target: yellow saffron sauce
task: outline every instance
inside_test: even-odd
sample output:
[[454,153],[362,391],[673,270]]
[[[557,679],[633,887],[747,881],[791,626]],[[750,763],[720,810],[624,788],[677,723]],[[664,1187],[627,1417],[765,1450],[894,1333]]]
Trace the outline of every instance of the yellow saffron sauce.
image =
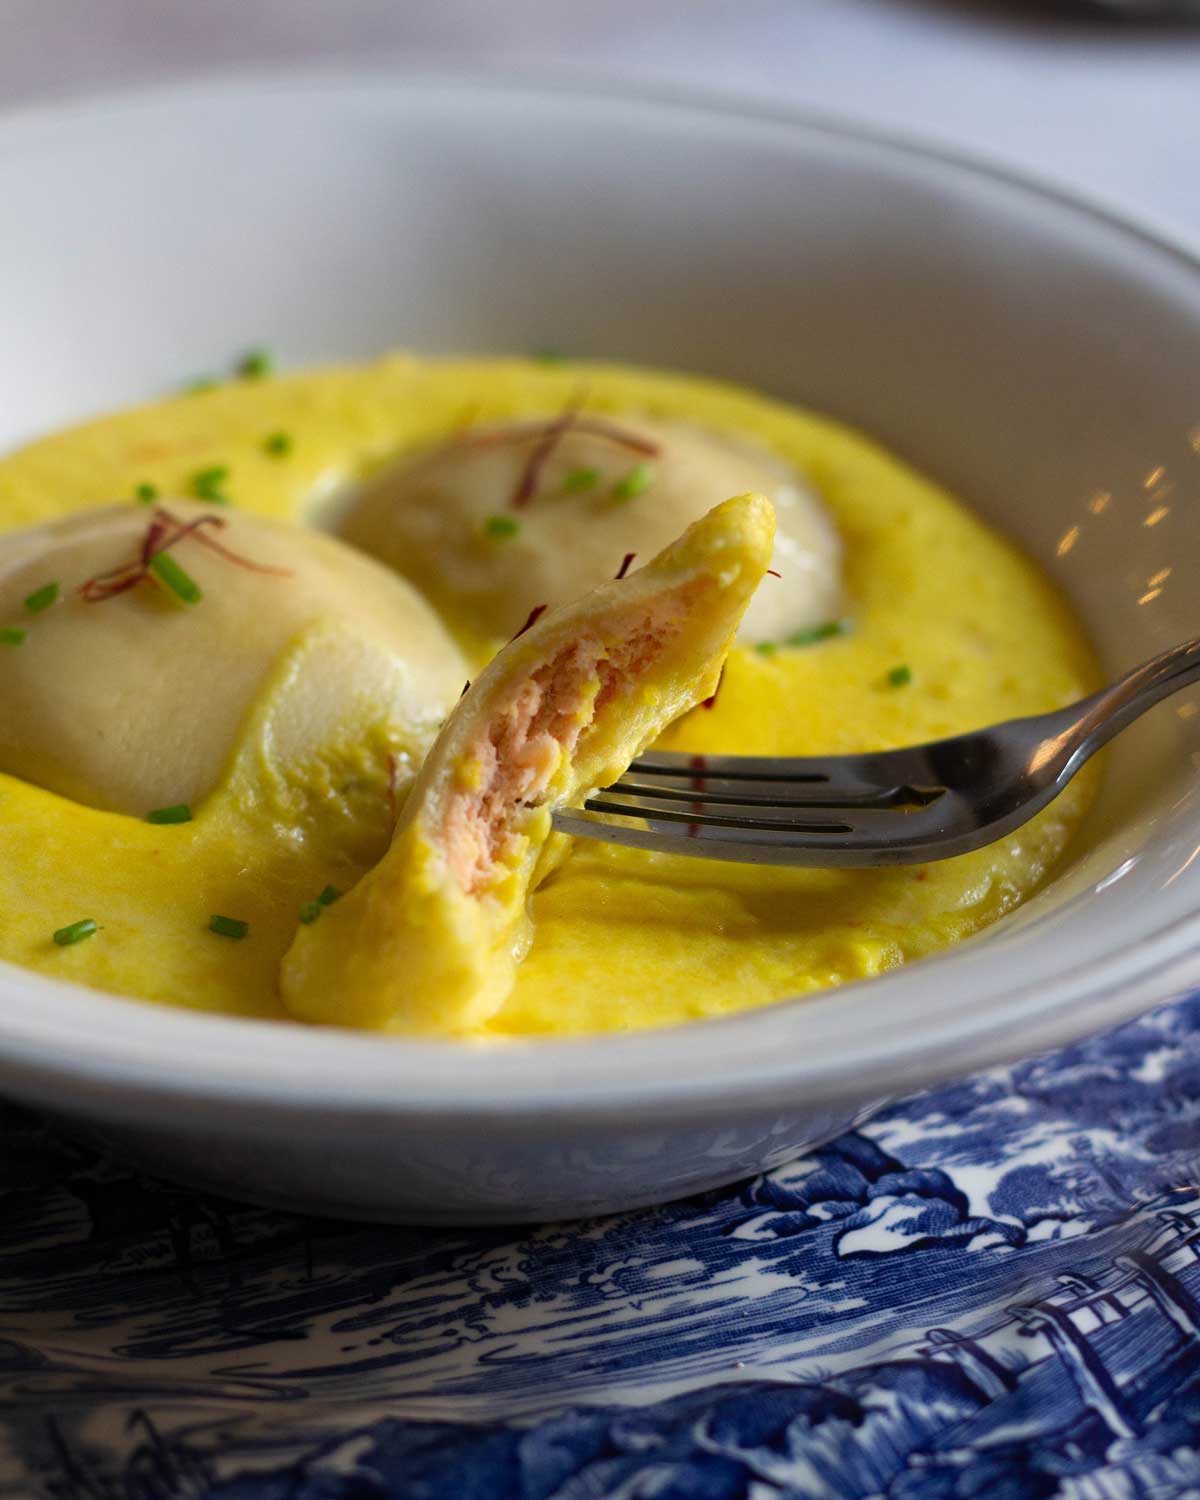
[[[714,709],[694,711],[668,733],[665,748],[767,754],[849,752],[904,745],[1063,705],[1097,685],[1097,664],[1071,609],[1031,562],[946,493],[859,435],[823,418],[715,382],[618,366],[512,360],[430,361],[397,355],[376,363],[231,383],[111,416],[44,438],[0,461],[0,529],[18,528],[96,504],[132,499],[139,484],[153,484],[167,503],[208,466],[228,469],[224,490],[236,508],[326,526],[343,489],[401,453],[422,449],[460,427],[550,415],[583,390],[590,410],[688,421],[761,444],[808,479],[838,524],[844,543],[847,633],[804,647],[734,650]],[[878,870],[775,870],[650,855],[581,841],[533,897],[534,943],[488,1035],[518,1037],[615,1031],[717,1016],[875,975],[961,940],[1009,911],[1042,885],[1089,807],[1098,773],[1090,769],[1032,823],[992,847],[946,863]],[[295,932],[298,908],[330,882],[345,890],[380,851],[369,839],[288,839],[288,779],[262,775],[257,743],[268,701],[249,716],[223,779],[188,824],[163,827],[83,806],[0,774],[0,957],[50,974],[153,1001],[246,1015],[283,1016],[275,985],[279,962]],[[101,932],[71,947],[56,948],[50,934],[83,916],[96,919]],[[212,912],[248,920],[248,937],[236,943],[207,931]],[[652,489],[630,505],[630,550],[637,550],[636,505],[653,503]],[[269,437],[284,431],[289,451],[272,452]]]

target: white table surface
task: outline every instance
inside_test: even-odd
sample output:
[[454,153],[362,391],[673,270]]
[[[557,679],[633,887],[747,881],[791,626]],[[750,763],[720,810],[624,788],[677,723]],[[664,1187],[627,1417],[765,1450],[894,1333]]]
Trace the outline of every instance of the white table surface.
[[1050,178],[1200,244],[1200,26],[1133,26],[1069,16],[1049,3],[957,0],[5,0],[0,10],[0,107],[227,67],[319,59],[533,68],[556,67],[714,87],[856,117],[969,149]]

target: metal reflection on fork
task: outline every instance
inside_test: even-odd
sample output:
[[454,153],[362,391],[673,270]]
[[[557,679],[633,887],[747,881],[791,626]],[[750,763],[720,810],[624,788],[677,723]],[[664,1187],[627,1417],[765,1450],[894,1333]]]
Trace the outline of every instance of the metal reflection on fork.
[[1111,686],[1064,709],[917,746],[852,756],[758,757],[650,752],[639,757],[615,784],[593,794],[580,809],[562,809],[553,816],[560,832],[649,850],[719,860],[778,865],[861,867],[925,863],[967,853],[1004,837],[1049,804],[1094,753],[1154,704],[1200,679],[1200,639],[1192,639],[1135,668]]

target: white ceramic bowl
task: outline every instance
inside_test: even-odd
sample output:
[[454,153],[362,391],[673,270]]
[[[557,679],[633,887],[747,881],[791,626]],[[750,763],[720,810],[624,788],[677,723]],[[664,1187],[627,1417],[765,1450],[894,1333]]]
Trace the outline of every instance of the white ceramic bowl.
[[[850,129],[759,111],[587,89],[358,74],[240,80],[106,99],[0,121],[0,440],[6,442],[163,389],[262,338],[292,362],[371,355],[395,344],[434,350],[559,348],[729,376],[854,421],[942,480],[1023,544],[1069,590],[1113,672],[1200,628],[1200,267],[1182,253],[1051,193],[962,161]],[[149,1164],[240,1195],[360,1217],[471,1222],[576,1215],[666,1199],[779,1164],[901,1090],[1069,1039],[1124,1017],[1200,978],[1200,721],[1194,700],[1173,699],[1120,741],[1100,807],[1056,882],[1011,919],[945,955],[841,992],[683,1029],[488,1050],[237,1021],[149,1007],[0,966],[0,1089],[103,1131]]]

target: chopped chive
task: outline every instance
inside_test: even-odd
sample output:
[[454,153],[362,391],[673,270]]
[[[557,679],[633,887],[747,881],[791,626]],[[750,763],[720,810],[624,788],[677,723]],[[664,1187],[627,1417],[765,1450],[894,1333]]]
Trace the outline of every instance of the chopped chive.
[[24,643],[27,637],[27,631],[19,627],[2,627],[0,631],[0,644],[16,647]]
[[198,498],[222,504],[228,503],[227,497],[222,493],[221,486],[229,476],[229,470],[227,466],[216,465],[197,471],[192,477],[191,483],[193,494]]
[[534,351],[532,358],[540,363],[553,365],[564,363],[568,357],[562,352],[551,347]]
[[593,488],[601,481],[601,471],[596,467],[579,467],[568,472],[563,481],[563,492],[571,494],[585,492]]
[[654,466],[649,463],[639,463],[620,479],[613,488],[614,498],[621,501],[627,501],[637,497],[650,487],[654,482],[656,475]]
[[774,655],[779,650],[778,643],[771,641],[762,641],[755,644],[754,648],[757,653],[766,656]]
[[900,664],[890,669],[887,674],[887,683],[896,689],[911,684],[913,674],[911,668],[906,664]]
[[299,910],[299,920],[305,924],[310,924],[316,921],[320,915],[323,908],[330,906],[340,899],[343,893],[336,887],[332,885],[327,885],[315,900],[304,903]]
[[243,940],[247,936],[249,929],[249,923],[240,919],[236,919],[221,915],[213,914],[210,919],[208,926],[210,932],[237,941]]
[[90,918],[80,920],[63,927],[54,932],[53,941],[57,946],[64,947],[73,945],[89,937],[98,931],[98,925],[96,921]]
[[483,531],[486,536],[497,539],[507,539],[517,535],[520,529],[519,524],[514,518],[503,515],[491,515],[484,521]]
[[50,582],[37,589],[24,599],[24,609],[31,614],[38,614],[52,606],[59,597],[60,587],[57,582]]
[[238,374],[244,378],[253,379],[261,379],[274,372],[274,359],[270,351],[261,346],[247,351],[238,364]]
[[177,804],[150,811],[145,818],[149,824],[164,825],[184,824],[192,821],[192,814],[190,808],[187,804]]
[[848,634],[851,628],[849,620],[831,620],[816,626],[796,631],[787,638],[787,645],[794,647],[806,647],[834,637]]
[[149,563],[149,570],[160,584],[170,591],[184,604],[195,605],[203,599],[203,593],[199,585],[174,559],[169,553],[160,552]]
[[147,482],[141,482],[134,487],[134,497],[139,504],[151,504],[158,498],[159,490],[154,484]]
[[266,453],[272,456],[285,456],[292,451],[294,444],[291,434],[280,429],[268,435],[263,442],[263,448]]
[[219,386],[221,382],[213,376],[204,376],[193,379],[184,388],[186,394],[198,394],[213,390]]

